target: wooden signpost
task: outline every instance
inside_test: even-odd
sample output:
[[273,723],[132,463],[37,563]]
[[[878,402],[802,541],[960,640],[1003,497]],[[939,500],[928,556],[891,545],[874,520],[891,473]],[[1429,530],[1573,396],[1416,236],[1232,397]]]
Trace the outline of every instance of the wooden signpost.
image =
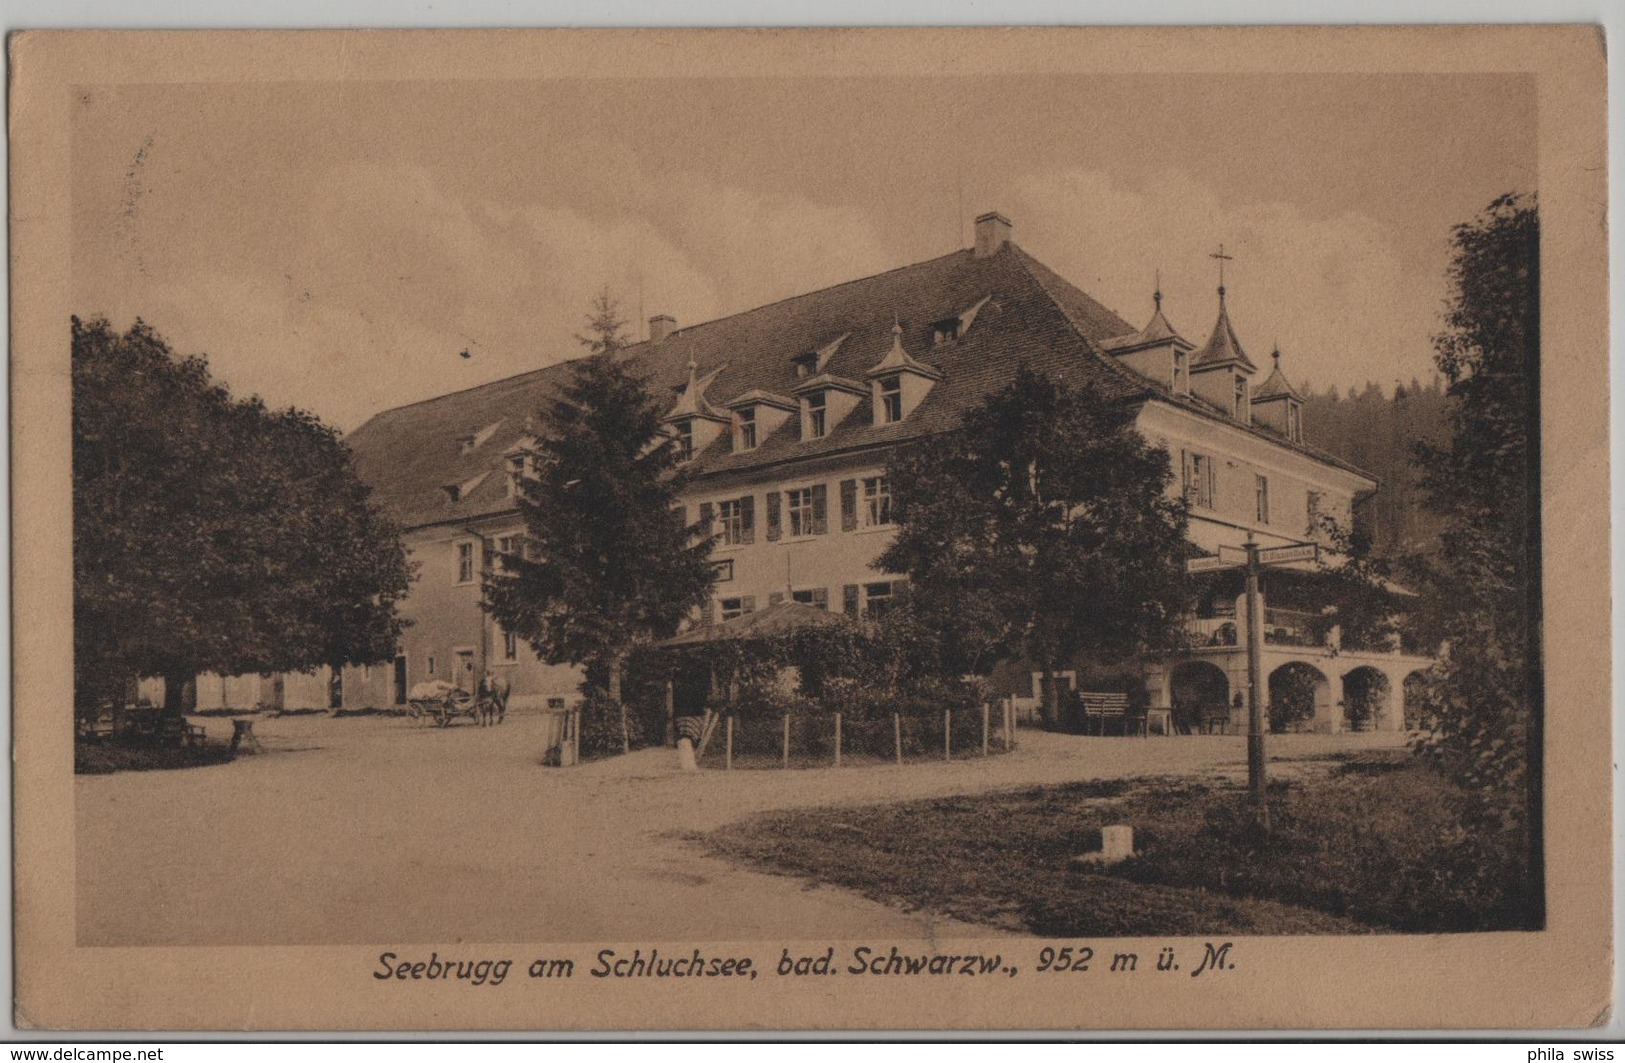
[[1265,740],[1263,704],[1261,693],[1261,647],[1262,637],[1259,602],[1259,577],[1264,567],[1318,561],[1318,545],[1313,543],[1297,544],[1261,549],[1250,534],[1243,549],[1221,546],[1219,555],[1196,558],[1186,561],[1186,572],[1192,574],[1242,568],[1245,574],[1246,612],[1246,641],[1248,685],[1248,773],[1250,794],[1256,806],[1260,825],[1268,831],[1269,817],[1266,796]]

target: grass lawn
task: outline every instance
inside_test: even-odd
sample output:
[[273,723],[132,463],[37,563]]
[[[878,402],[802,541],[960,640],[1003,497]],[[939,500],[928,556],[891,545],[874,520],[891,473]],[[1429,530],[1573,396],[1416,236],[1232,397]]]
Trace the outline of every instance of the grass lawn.
[[228,743],[210,741],[198,747],[162,747],[125,745],[109,743],[75,742],[75,774],[108,774],[121,771],[165,770],[196,767],[227,763],[234,758]]
[[[800,810],[762,815],[702,837],[709,851],[768,870],[851,889],[876,900],[1006,929],[1052,936],[1363,933],[1519,929],[1529,906],[1523,898],[1516,839],[1487,837],[1461,827],[1462,796],[1434,771],[1399,751],[1327,763],[1323,773],[1271,786],[1272,833],[1263,838],[1252,825],[1243,787],[1165,778],[1089,782],[867,807]],[[1133,825],[1138,856],[1112,867],[1074,866],[1073,857],[1099,847],[1099,829],[1114,822]]]

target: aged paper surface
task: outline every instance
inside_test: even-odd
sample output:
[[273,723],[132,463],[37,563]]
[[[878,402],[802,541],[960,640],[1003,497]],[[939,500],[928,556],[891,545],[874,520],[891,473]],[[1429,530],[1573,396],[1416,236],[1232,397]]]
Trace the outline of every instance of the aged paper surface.
[[[1595,27],[1429,28],[23,34],[11,40],[15,673],[16,1024],[27,1029],[1257,1029],[1586,1027],[1606,1022],[1611,993],[1607,362],[1603,36]],[[968,794],[1092,778],[1088,766],[994,759],[920,782],[923,766],[768,772],[679,774],[668,750],[560,770],[543,767],[537,719],[515,711],[501,729],[410,728],[403,717],[264,719],[269,755],[215,768],[74,775],[69,316],[145,319],[186,354],[203,350],[235,392],[309,407],[346,432],[381,413],[567,358],[586,297],[613,283],[635,322],[683,306],[682,327],[1001,238],[990,197],[1023,196],[1014,241],[1065,256],[1064,222],[1031,206],[1118,212],[1125,232],[1153,239],[1167,203],[1221,219],[1154,252],[1111,247],[1063,272],[1086,291],[1124,291],[1105,278],[1154,266],[1196,345],[1209,327],[1213,244],[1229,269],[1239,321],[1251,254],[1278,254],[1311,294],[1338,291],[1335,268],[1247,230],[1369,251],[1372,270],[1392,265],[1358,220],[1360,200],[1404,201],[1439,176],[1398,173],[1435,107],[1438,139],[1479,137],[1541,208],[1545,929],[1488,933],[1169,933],[1084,939],[1008,929],[728,863],[695,840],[763,810]],[[1423,360],[1385,362],[1393,321],[1327,321],[1306,347],[1340,335],[1365,377],[1339,377],[1330,360],[1298,373],[1328,384],[1432,370]],[[1123,752],[1143,775],[1245,768],[1241,737],[1173,736]],[[1290,184],[1298,157],[1348,162],[1301,214],[1236,206],[1242,185]],[[908,955],[1000,958],[987,976],[854,975],[851,968],[893,951]],[[1184,150],[1225,158],[1211,123],[1269,128],[1269,156],[1238,140],[1228,183],[1183,173]],[[912,242],[868,242],[882,185],[914,181]],[[483,644],[400,665],[413,681],[506,651]],[[772,177],[813,172],[800,199],[727,179],[728,161]],[[1050,177],[977,179],[989,151],[1045,161]],[[655,951],[714,973],[683,978],[636,974]],[[1112,304],[1138,326],[1153,281],[1138,276]],[[1217,971],[1157,973],[1155,958],[1176,948],[1189,970],[1228,942]],[[780,974],[781,959],[828,955],[842,976]],[[391,683],[386,663],[323,691],[348,708],[343,683]],[[1094,964],[1056,974],[1058,949],[1092,949]],[[526,193],[574,169],[574,198]],[[662,222],[643,226],[618,196],[629,187]],[[1416,303],[1398,276],[1387,285],[1396,321]],[[1100,178],[1113,154],[1140,159],[1138,175]],[[484,197],[445,196],[437,181],[451,171]],[[411,277],[413,261],[450,256],[450,273]],[[392,307],[368,300],[384,271],[395,272]],[[968,297],[952,328],[970,330],[979,305]],[[1269,335],[1240,333],[1264,365]],[[541,356],[525,344],[532,328],[555,349]],[[1136,969],[1112,972],[1117,953],[1138,955]],[[1387,152],[1392,186],[1373,188]],[[235,695],[215,676],[220,709]]]

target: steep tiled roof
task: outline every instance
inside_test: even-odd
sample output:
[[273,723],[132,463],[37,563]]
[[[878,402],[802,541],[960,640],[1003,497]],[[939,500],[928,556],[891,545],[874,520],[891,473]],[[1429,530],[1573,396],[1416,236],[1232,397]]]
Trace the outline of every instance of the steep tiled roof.
[[1199,368],[1238,363],[1251,370],[1257,370],[1244,351],[1231,324],[1221,288],[1219,315],[1209,339],[1194,361],[1193,368]]
[[[780,462],[888,445],[954,428],[969,409],[1010,382],[1020,364],[1079,383],[1091,382],[1112,400],[1158,397],[1181,406],[1200,406],[1131,370],[1101,351],[1106,340],[1135,331],[1132,326],[1012,244],[980,258],[969,249],[676,331],[658,343],[633,344],[626,352],[650,377],[653,392],[679,398],[694,362],[709,409],[721,409],[752,390],[786,397],[800,385],[793,360],[839,343],[821,369],[834,377],[860,381],[894,344],[893,325],[902,324],[901,343],[923,364],[944,375],[904,422],[876,425],[866,396],[822,439],[802,441],[793,417],[747,452],[733,452],[728,432],[694,457],[696,475],[743,473]],[[348,436],[360,473],[392,516],[406,526],[464,522],[511,509],[505,476],[491,476],[454,503],[443,489],[500,466],[504,452],[537,431],[539,415],[571,374],[566,361],[514,377],[380,413]],[[954,340],[933,346],[932,325],[979,304],[972,327]],[[1351,466],[1260,429],[1277,442],[1346,468]],[[466,454],[458,441],[493,425],[497,429]]]
[[1272,372],[1263,385],[1254,393],[1253,400],[1256,403],[1284,397],[1289,397],[1300,402],[1304,401],[1303,396],[1295,389],[1281,369],[1281,352],[1277,349],[1272,352],[1273,366]]

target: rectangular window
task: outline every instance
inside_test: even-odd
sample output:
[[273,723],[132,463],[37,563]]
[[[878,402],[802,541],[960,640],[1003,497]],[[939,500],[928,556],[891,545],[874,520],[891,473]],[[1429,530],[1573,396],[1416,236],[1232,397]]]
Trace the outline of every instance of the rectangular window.
[[1269,523],[1269,485],[1267,477],[1260,475],[1255,475],[1255,518],[1258,523]]
[[1245,377],[1238,375],[1235,380],[1234,418],[1244,421],[1248,420],[1248,383]]
[[891,605],[894,598],[894,585],[890,582],[878,582],[865,585],[866,615],[872,619],[881,617]]
[[828,593],[827,588],[811,588],[792,591],[792,601],[825,609],[828,609]]
[[1189,390],[1188,377],[1188,354],[1183,351],[1176,350],[1174,354],[1174,363],[1172,384],[1173,390],[1176,394],[1188,394]]
[[894,376],[881,381],[879,387],[882,414],[881,423],[886,424],[895,423],[903,420],[900,377]]
[[744,615],[743,599],[739,597],[719,599],[720,617],[722,621],[727,621]]
[[475,577],[475,547],[473,543],[467,542],[460,542],[457,547],[457,581],[460,585],[473,582]]
[[961,318],[955,317],[934,323],[932,327],[932,346],[939,346],[955,341],[959,338],[961,326]]
[[805,536],[814,534],[813,488],[801,488],[786,492],[787,502],[789,533],[791,537]]
[[718,545],[723,546],[737,545],[741,543],[744,528],[742,500],[727,500],[718,503],[718,513],[720,525],[720,539]]
[[827,434],[826,409],[826,396],[821,392],[809,395],[806,399],[806,412],[807,438],[812,439],[822,438]]
[[757,445],[757,428],[754,409],[747,408],[738,412],[737,445],[739,450],[746,451],[754,449]]
[[865,527],[878,527],[892,524],[891,499],[887,478],[883,476],[864,478],[863,483],[863,514]]
[[1297,404],[1289,399],[1287,403],[1287,413],[1288,435],[1289,439],[1294,442],[1302,442],[1301,411]]
[[726,582],[734,580],[734,562],[731,558],[726,560],[713,562],[713,566],[716,572],[716,578],[717,582]]
[[503,658],[505,661],[512,662],[517,660],[517,638],[514,633],[504,631],[502,636],[503,640]]
[[1318,540],[1325,534],[1322,526],[1323,510],[1323,496],[1321,492],[1312,490],[1307,492],[1307,524],[1306,533],[1309,537]]
[[1214,502],[1215,475],[1213,460],[1208,455],[1191,452],[1186,452],[1184,462],[1184,486],[1186,500],[1191,506],[1212,509]]
[[509,456],[507,460],[508,477],[507,492],[509,498],[517,497],[520,493],[520,486],[522,481],[532,478],[534,474],[534,460],[532,456],[527,454],[515,454]]
[[691,421],[685,420],[675,425],[675,436],[677,452],[679,461],[685,462],[693,458],[694,441],[693,426]]
[[796,357],[794,361],[796,379],[804,379],[813,375],[815,371],[818,357],[816,351]]
[[427,657],[426,667],[428,676],[436,676],[436,658],[432,655]]

